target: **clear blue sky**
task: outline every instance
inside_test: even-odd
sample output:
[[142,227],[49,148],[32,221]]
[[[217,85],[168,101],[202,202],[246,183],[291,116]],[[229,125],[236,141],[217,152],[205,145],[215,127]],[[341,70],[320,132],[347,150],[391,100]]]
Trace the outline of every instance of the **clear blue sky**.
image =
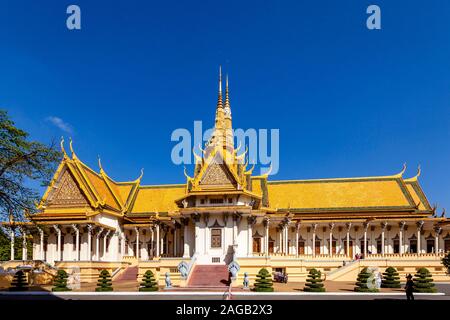
[[[256,1],[25,1],[17,0],[0,2],[0,107],[7,109],[17,125],[30,132],[32,138],[46,142],[64,135],[73,137],[78,157],[97,170],[97,154],[101,156],[104,168],[117,181],[137,178],[141,167],[145,167],[144,184],[184,183],[183,167],[172,164],[170,134],[176,128],[192,128],[194,120],[202,120],[212,126],[216,99],[217,69],[220,64],[230,75],[231,95],[234,127],[243,128],[280,128],[280,171],[273,179],[297,179],[386,175],[399,172],[404,162],[408,164],[407,177],[415,175],[418,163],[422,165],[421,183],[430,201],[450,210],[450,40],[450,1],[426,1]],[[69,31],[66,27],[66,7],[71,4],[80,5],[82,13],[82,31]],[[369,31],[366,27],[366,7],[371,4],[380,5],[382,12],[382,30]],[[59,117],[69,126],[70,134],[52,124],[47,117]]]

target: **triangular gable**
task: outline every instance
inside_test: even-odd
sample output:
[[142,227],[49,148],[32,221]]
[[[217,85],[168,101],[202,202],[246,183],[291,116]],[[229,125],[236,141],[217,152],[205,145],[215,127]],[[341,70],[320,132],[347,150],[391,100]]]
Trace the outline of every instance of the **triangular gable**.
[[59,180],[55,185],[53,191],[49,195],[47,202],[47,207],[54,206],[72,206],[81,207],[89,205],[87,198],[84,194],[76,181],[74,177],[70,172],[71,171],[67,169],[63,171]]
[[43,197],[38,207],[40,209],[41,209],[48,205],[59,205],[84,206],[89,205],[95,208],[97,204],[93,198],[91,193],[89,193],[89,189],[82,180],[75,167],[70,164],[68,159],[63,159],[54,175],[52,180]]
[[237,181],[228,167],[224,162],[221,157],[219,151],[214,157],[207,167],[204,173],[199,180],[199,186],[237,186]]

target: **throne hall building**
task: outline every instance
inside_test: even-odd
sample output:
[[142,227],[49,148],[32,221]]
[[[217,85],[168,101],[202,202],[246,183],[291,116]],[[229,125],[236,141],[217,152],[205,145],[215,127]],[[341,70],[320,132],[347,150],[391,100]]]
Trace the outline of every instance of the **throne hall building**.
[[[224,98],[222,94],[222,81],[220,76],[213,135],[199,155],[195,155],[195,167],[192,177],[186,174],[186,182],[179,184],[141,185],[142,175],[135,180],[124,182],[115,181],[104,171],[99,160],[99,172],[89,167],[75,154],[70,140],[71,155],[66,154],[63,139],[60,145],[64,156],[38,206],[38,213],[27,216],[25,222],[10,221],[1,223],[14,242],[19,234],[25,234],[24,241],[32,241],[32,253],[23,250],[23,260],[44,261],[58,268],[80,267],[82,281],[96,280],[99,269],[109,269],[115,278],[137,266],[139,277],[147,270],[153,270],[162,285],[165,273],[169,272],[175,285],[185,286],[205,284],[198,277],[193,280],[196,270],[202,269],[205,275],[225,267],[234,261],[240,268],[235,286],[241,286],[244,272],[248,272],[252,282],[257,271],[263,267],[271,271],[287,272],[290,281],[303,281],[310,268],[316,268],[324,272],[330,280],[354,280],[358,271],[365,266],[384,268],[391,266],[398,268],[401,275],[412,272],[423,266],[429,268],[436,280],[450,280],[439,261],[444,253],[450,250],[450,224],[444,213],[439,215],[431,206],[419,182],[420,168],[416,176],[404,177],[405,167],[397,174],[369,177],[274,181],[268,175],[253,175],[253,168],[247,165],[246,152],[235,148],[232,127],[232,117],[227,80]],[[184,261],[188,267],[187,277],[180,275],[179,264]],[[218,279],[205,277],[204,281],[214,282]],[[10,260],[14,260],[13,245]]]

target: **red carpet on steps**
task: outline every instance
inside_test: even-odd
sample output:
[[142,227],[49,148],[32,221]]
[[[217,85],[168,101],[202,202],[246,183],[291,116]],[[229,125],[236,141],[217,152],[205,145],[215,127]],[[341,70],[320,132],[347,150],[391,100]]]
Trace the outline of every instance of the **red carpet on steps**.
[[226,265],[196,265],[193,270],[188,283],[188,287],[224,287],[228,286],[229,280],[229,273],[228,269]]
[[138,272],[138,267],[136,266],[132,266],[134,267],[129,267],[118,276],[114,281],[124,281],[133,280],[137,280]]

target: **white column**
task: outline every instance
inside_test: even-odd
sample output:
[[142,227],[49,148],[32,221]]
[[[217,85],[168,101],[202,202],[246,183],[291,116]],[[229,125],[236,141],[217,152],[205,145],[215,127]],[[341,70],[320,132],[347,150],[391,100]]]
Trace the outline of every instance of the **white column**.
[[58,261],[62,261],[61,256],[61,229],[56,225],[53,226],[57,233],[57,259],[54,260]]
[[160,255],[160,226],[158,222],[156,225],[156,257],[159,257]]
[[423,226],[424,222],[425,221],[420,221],[418,222],[417,223],[417,254],[420,255],[421,255],[421,230]]
[[99,242],[101,240],[99,239],[102,232],[103,232],[103,228],[99,228],[99,230],[96,235],[96,260],[99,261],[100,261]]
[[125,251],[126,241],[126,237],[125,232],[122,232],[121,237],[121,253],[122,257],[125,256]]
[[235,212],[235,214],[233,214],[233,244],[236,245],[237,243],[237,222],[238,216]]
[[265,234],[264,241],[264,251],[266,256],[270,255],[269,254],[269,245],[268,247],[269,241],[269,222],[270,222],[269,218],[268,218],[264,219]]
[[435,227],[435,254],[438,255],[439,253],[439,235],[442,229],[440,228],[442,227]]
[[188,238],[189,234],[189,227],[188,229],[189,223],[189,218],[184,218],[182,222],[183,222],[184,241],[183,248],[183,258],[189,258],[190,256],[190,250]]
[[299,237],[300,223],[297,222],[296,224],[295,233],[295,242],[296,240],[295,247],[296,252],[295,254],[298,258],[299,254]]
[[40,247],[39,258],[40,260],[44,260],[44,234],[43,229],[42,229],[38,227],[38,229],[40,236]]
[[333,245],[332,247],[333,239],[333,235],[332,231],[333,231],[335,225],[334,223],[330,223],[329,226],[330,229],[329,234],[329,256],[332,257],[333,255]]
[[149,260],[154,257],[154,230],[152,226],[150,229],[151,234],[150,247]]
[[15,254],[14,250],[15,242],[15,235],[14,230],[11,226],[10,231],[10,260],[15,260]]
[[22,236],[22,260],[27,260],[27,245],[26,236],[26,232],[24,228],[20,228],[20,229]]
[[283,230],[281,226],[280,225],[277,229],[277,230],[279,237],[279,250],[278,250],[280,254],[283,254],[284,250],[283,249],[283,232],[282,232]]
[[381,235],[382,247],[382,256],[386,255],[385,254],[385,231],[387,224],[388,223],[382,223],[382,231]]
[[111,232],[111,230],[107,230],[107,231],[104,236],[103,241],[104,242],[103,245],[103,257],[102,255],[103,261],[108,261],[107,252],[108,254],[107,241],[108,237]]
[[288,255],[289,255],[289,221],[286,221],[286,222],[284,226],[284,242],[285,254]]
[[136,249],[135,256],[139,261],[140,255],[140,249],[139,242],[140,238],[139,240],[140,235],[139,228],[137,227],[135,227],[136,237]]
[[369,225],[369,223],[364,223],[364,258],[367,258],[367,232]]
[[76,233],[76,246],[75,251],[76,249],[75,256],[76,254],[75,260],[78,261],[80,260],[80,236],[79,227],[76,226],[78,225],[73,224],[72,227]]
[[248,217],[247,218],[247,223],[248,241],[248,250],[247,254],[249,257],[253,255],[253,225],[254,225],[256,221],[256,217],[250,216]]
[[400,256],[402,256],[404,252],[403,243],[403,232],[405,224],[405,222],[403,221],[399,223],[399,252]]
[[92,260],[92,229],[93,229],[92,225],[87,225],[88,235],[88,241],[87,256],[87,260],[90,261]]
[[312,254],[314,258],[315,256],[315,248],[316,236],[316,232],[317,224],[313,224],[312,227],[313,232],[312,243]]

